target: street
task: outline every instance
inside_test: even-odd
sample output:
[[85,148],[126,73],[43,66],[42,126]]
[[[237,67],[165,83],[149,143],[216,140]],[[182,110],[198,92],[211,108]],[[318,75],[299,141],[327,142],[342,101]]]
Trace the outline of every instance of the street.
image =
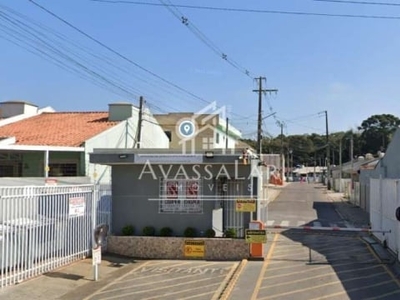
[[[295,229],[284,229],[279,231],[275,230],[269,233],[266,248],[266,258],[264,262],[249,262],[232,290],[229,299],[294,299],[298,300],[323,299],[333,300],[352,299],[400,299],[400,285],[385,265],[381,263],[374,253],[362,239],[361,233],[334,231],[306,231]],[[333,204],[327,197],[322,186],[304,183],[293,183],[284,189],[278,198],[269,205],[269,220],[268,225],[293,226],[303,225],[344,228],[353,226],[349,223],[342,220],[336,211]],[[258,272],[257,277],[252,273]]]

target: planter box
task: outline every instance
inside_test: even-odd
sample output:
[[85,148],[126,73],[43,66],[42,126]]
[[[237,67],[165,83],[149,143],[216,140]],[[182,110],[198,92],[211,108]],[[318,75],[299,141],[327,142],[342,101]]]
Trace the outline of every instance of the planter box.
[[246,243],[244,239],[214,238],[194,238],[172,237],[117,236],[108,236],[107,247],[108,252],[120,255],[143,259],[187,259],[184,254],[184,248],[185,240],[196,240],[205,242],[205,256],[201,259],[210,260],[238,260],[247,259],[249,256],[249,244]]

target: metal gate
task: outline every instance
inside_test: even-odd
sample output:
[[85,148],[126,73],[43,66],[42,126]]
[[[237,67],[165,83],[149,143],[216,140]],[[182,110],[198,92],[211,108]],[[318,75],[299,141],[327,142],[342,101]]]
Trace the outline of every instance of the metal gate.
[[93,229],[96,224],[96,215],[99,215],[99,221],[110,221],[109,215],[105,214],[106,208],[99,202],[101,193],[96,192],[95,185],[78,185],[76,186],[35,186],[13,187],[0,187],[0,288],[9,285],[17,283],[27,279],[56,269],[77,260],[87,257],[91,251]]
[[217,182],[217,188],[218,198],[222,200],[223,214],[223,223],[224,231],[229,229],[233,229],[236,233],[236,237],[240,238],[244,237],[244,212],[236,212],[236,208],[235,201],[238,196],[242,196],[244,192],[245,188],[245,184],[244,180],[229,180],[226,178],[220,178]]

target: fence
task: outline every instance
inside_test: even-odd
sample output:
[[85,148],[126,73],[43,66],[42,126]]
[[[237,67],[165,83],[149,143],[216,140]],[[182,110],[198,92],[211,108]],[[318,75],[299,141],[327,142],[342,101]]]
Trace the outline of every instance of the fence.
[[372,229],[381,229],[390,230],[391,232],[387,234],[376,233],[375,235],[382,243],[386,243],[389,248],[400,258],[399,250],[400,248],[400,223],[396,218],[395,214],[396,210],[400,205],[400,197],[399,180],[387,179],[370,179],[370,216]]
[[56,269],[62,266],[83,258],[89,255],[92,247],[93,229],[96,224],[104,223],[111,224],[111,206],[110,189],[104,186],[99,188],[93,185],[77,185],[75,186],[34,186],[12,187],[0,187],[0,288],[17,283],[27,279]]

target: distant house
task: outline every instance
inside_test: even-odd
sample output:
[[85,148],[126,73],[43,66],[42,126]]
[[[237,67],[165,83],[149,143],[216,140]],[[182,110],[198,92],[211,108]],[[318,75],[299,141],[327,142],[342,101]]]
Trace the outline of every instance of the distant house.
[[[192,152],[209,150],[214,149],[223,149],[227,147],[229,149],[236,149],[241,137],[241,132],[235,128],[230,124],[227,125],[225,120],[224,120],[217,114],[201,114],[187,112],[189,113],[179,113],[157,114],[154,116],[169,138],[170,149],[181,149],[185,152]],[[183,138],[179,135],[179,124],[185,120],[190,120],[196,127],[193,137]]]
[[400,128],[398,128],[395,133],[384,155],[380,154],[381,158],[377,163],[374,169],[367,171],[362,172],[367,173],[370,178],[378,178],[380,177],[385,178],[396,179],[400,179]]
[[[51,112],[38,110],[37,106],[23,102],[2,102],[0,108],[7,117],[0,121],[0,169],[1,185],[6,183],[5,177],[14,178],[11,182],[15,185],[23,181],[20,177],[40,178],[57,177],[61,182],[68,178],[67,182],[76,181],[80,178],[84,181],[103,183],[109,183],[111,176],[109,166],[89,164],[89,153],[95,148],[138,148],[138,140],[137,131],[139,112],[138,108],[129,103],[117,103],[109,104],[109,110],[97,112]],[[141,139],[140,144],[142,148],[169,148],[169,141],[162,128],[158,125],[156,120],[147,109],[143,115]]]
[[302,166],[299,168],[297,168],[293,170],[293,174],[298,177],[313,177],[320,178],[326,171],[326,167],[322,167],[320,166],[312,167]]

